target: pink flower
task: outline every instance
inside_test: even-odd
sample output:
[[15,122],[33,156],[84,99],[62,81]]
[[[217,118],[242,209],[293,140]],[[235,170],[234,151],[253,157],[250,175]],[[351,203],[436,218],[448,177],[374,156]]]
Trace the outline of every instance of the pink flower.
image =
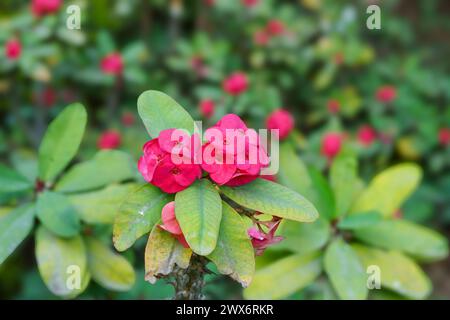
[[266,121],[266,125],[267,129],[279,129],[279,138],[282,139],[286,138],[294,128],[294,119],[291,113],[286,110],[281,109],[277,109],[269,115]]
[[270,39],[270,35],[264,30],[259,30],[254,33],[253,38],[254,43],[261,46],[266,46],[268,43]]
[[334,62],[338,65],[342,64],[344,61],[344,56],[342,52],[339,52],[334,55]]
[[324,136],[322,140],[321,153],[325,156],[330,159],[337,155],[339,152],[341,148],[342,142],[342,137],[340,134],[336,133],[329,133]]
[[377,137],[377,134],[375,130],[371,127],[367,125],[363,125],[358,131],[357,136],[359,143],[365,146],[368,146],[372,144]]
[[241,0],[241,2],[244,6],[248,7],[252,7],[257,5],[259,2],[259,0]]
[[244,73],[240,72],[235,72],[223,81],[223,87],[224,91],[225,91],[231,95],[238,95],[245,91],[246,90],[248,86],[248,82],[247,77]]
[[438,138],[441,145],[446,146],[450,144],[450,128],[441,128],[439,131]]
[[386,85],[379,88],[376,93],[376,97],[379,102],[386,103],[392,102],[396,97],[397,93],[396,94],[396,89],[394,86],[388,85]]
[[121,139],[122,141],[121,135],[118,131],[114,130],[110,130],[103,133],[102,133],[97,142],[97,147],[100,149],[114,149],[118,148],[121,144]]
[[5,54],[7,58],[11,60],[15,60],[19,58],[21,54],[22,49],[21,44],[18,39],[12,39],[8,41],[7,41],[5,45]]
[[333,114],[335,114],[339,112],[340,108],[340,104],[338,100],[334,99],[330,99],[327,103],[327,107],[329,112]]
[[199,106],[199,110],[202,116],[206,118],[210,118],[214,113],[215,109],[215,102],[209,99],[206,99],[201,101]]
[[32,0],[31,9],[34,15],[38,17],[53,13],[59,10],[60,6],[61,6],[62,2],[61,0]]
[[148,141],[143,148],[144,153],[139,160],[138,165],[138,169],[146,181],[158,187],[167,193],[175,193],[184,190],[189,186],[197,179],[201,178],[201,166],[195,163],[194,159],[197,146],[200,143],[198,137],[194,135],[190,137],[180,130],[172,129],[168,129],[161,132],[158,138]]
[[275,36],[283,34],[285,31],[285,27],[283,23],[279,20],[273,19],[268,22],[266,26],[266,31],[271,35]]
[[118,53],[111,53],[104,57],[101,61],[101,62],[100,66],[103,73],[108,74],[118,75],[122,73],[123,69],[123,63],[121,55]]
[[161,216],[163,224],[158,226],[162,229],[172,234],[185,248],[190,248],[183,234],[175,215],[175,202],[173,201],[168,203],[163,207]]
[[265,150],[261,143],[258,135],[255,130],[247,128],[244,122],[237,115],[229,114],[223,117],[217,124],[205,132],[205,136],[207,141],[203,146],[203,157],[202,168],[211,175],[209,177],[219,185],[238,186],[248,183],[256,179],[260,175],[260,170],[268,165],[269,159]]
[[264,232],[260,226],[256,226],[249,228],[247,232],[251,239],[252,244],[255,250],[256,255],[261,255],[268,246],[275,244],[283,240],[283,237],[279,236],[275,236],[276,231],[281,221],[281,219],[277,217],[273,217],[272,221],[264,222],[259,222],[259,224],[263,224],[268,228],[268,232]]
[[121,121],[124,126],[128,127],[132,126],[135,122],[135,117],[133,113],[128,111],[126,113],[125,111],[122,115]]

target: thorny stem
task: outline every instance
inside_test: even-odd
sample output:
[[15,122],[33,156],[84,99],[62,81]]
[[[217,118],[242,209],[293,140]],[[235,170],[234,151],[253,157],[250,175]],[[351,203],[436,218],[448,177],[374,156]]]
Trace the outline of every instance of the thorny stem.
[[174,300],[200,300],[204,299],[204,295],[202,293],[203,288],[205,284],[204,275],[209,272],[206,268],[207,261],[204,257],[198,256],[194,254],[191,259],[188,269],[184,269],[177,267],[175,267],[172,273],[175,279],[174,284],[175,289],[175,293]]

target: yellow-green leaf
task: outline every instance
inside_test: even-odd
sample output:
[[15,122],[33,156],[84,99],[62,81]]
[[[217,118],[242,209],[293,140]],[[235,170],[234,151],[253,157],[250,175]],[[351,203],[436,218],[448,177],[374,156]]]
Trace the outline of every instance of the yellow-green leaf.
[[284,186],[264,179],[256,179],[255,181],[239,187],[221,187],[221,191],[232,200],[241,205],[247,208],[280,217],[301,222],[312,222],[317,219],[319,215],[315,207],[309,201],[299,194]]
[[93,159],[76,165],[68,172],[64,175],[56,185],[54,190],[61,192],[81,192],[99,188],[111,184],[134,178],[137,172],[136,165],[133,161],[130,155],[124,152],[116,150],[102,150],[97,153]]
[[130,290],[135,281],[135,275],[133,267],[126,259],[113,251],[101,242],[91,237],[85,238],[88,255],[88,268],[93,280],[109,290],[124,291]]
[[334,288],[340,299],[349,300],[363,300],[367,298],[368,291],[367,288],[367,275],[359,258],[352,248],[341,239],[336,239],[326,249],[324,257],[324,268]]
[[192,254],[191,250],[182,246],[177,239],[174,238],[171,234],[155,225],[149,237],[145,251],[145,280],[151,283],[155,283],[158,277],[156,276],[167,275],[172,272],[175,265],[181,268],[186,269],[189,265],[190,259]]
[[161,92],[152,90],[149,90],[144,92],[139,96],[137,104],[139,114],[147,130],[151,137],[156,138],[162,130],[173,128],[178,129],[184,129],[191,133],[193,133],[195,129],[194,121],[187,111],[182,107],[173,99],[167,95]]
[[14,210],[10,210],[6,215],[0,215],[0,265],[4,262],[7,257],[14,251],[27,236],[30,232],[33,226],[35,210],[34,206],[30,205],[25,205]]
[[[85,246],[81,236],[76,236],[72,238],[61,238],[54,235],[44,227],[40,226],[36,233],[36,257],[39,271],[44,282],[50,291],[56,295],[67,298],[72,298],[80,294],[85,288],[90,277],[87,268],[87,260]],[[76,278],[80,279],[80,287],[77,284]]]
[[254,250],[248,236],[245,223],[238,213],[230,206],[224,202],[222,204],[222,217],[217,245],[213,252],[207,257],[215,263],[219,272],[229,276],[242,284],[242,286],[247,287],[251,281],[255,270],[255,257]]
[[413,256],[421,260],[428,261],[433,261],[445,258],[448,254],[448,244],[446,238],[433,230],[405,220],[383,220],[374,225],[368,227],[356,229],[354,232],[355,237],[364,242],[371,245],[387,249],[393,249],[398,250]]
[[76,235],[80,230],[81,225],[80,220],[75,208],[65,195],[50,191],[45,191],[38,196],[36,208],[37,216],[42,223],[44,225],[55,234],[62,237],[71,237]]
[[83,105],[76,103],[67,106],[49,126],[42,141],[39,151],[39,177],[45,181],[53,181],[60,172],[66,167],[76,154],[82,139],[85,130],[87,119],[87,114]]
[[411,259],[399,252],[395,251],[385,251],[356,244],[353,244],[352,247],[358,255],[366,269],[370,266],[374,266],[378,267],[380,272],[381,286],[413,299],[424,299],[430,294],[432,289],[430,280],[417,264]]
[[193,252],[203,256],[208,255],[215,249],[219,232],[220,225],[222,214],[222,202],[219,194],[210,181],[206,179],[200,179],[186,189],[176,194],[175,199],[175,214],[186,240]]
[[244,290],[244,297],[247,299],[268,299],[282,299],[305,287],[314,281],[319,276],[322,271],[321,260],[317,253],[307,255],[295,254],[279,260],[271,264],[256,272],[252,282],[248,288]]
[[357,179],[357,160],[354,156],[341,152],[333,161],[330,171],[330,184],[334,193],[336,206],[335,217],[341,217],[347,213],[353,201],[354,187],[355,180]]
[[86,193],[69,195],[68,198],[79,214],[81,219],[85,222],[91,224],[110,224],[114,223],[115,218],[119,211],[121,205],[132,190],[136,188],[136,184],[130,183],[129,184],[117,185],[111,185],[99,191],[88,192]]
[[324,218],[320,218],[312,223],[304,223],[288,220],[282,220],[279,230],[277,234],[285,238],[280,242],[271,247],[272,250],[288,250],[292,252],[304,254],[310,253],[318,250],[326,244],[330,236],[330,225]]
[[365,212],[373,210],[380,212],[385,217],[391,217],[394,213],[412,193],[418,185],[422,175],[421,169],[418,165],[410,163],[407,163],[394,166],[385,170],[373,178],[366,190],[363,191],[351,208],[351,213],[356,213]]
[[122,204],[116,217],[113,230],[113,240],[115,248],[119,251],[124,251],[133,245],[135,241],[145,234],[147,234],[160,219],[163,206],[173,199],[171,195],[161,192],[158,188],[148,184],[144,184],[131,191]]

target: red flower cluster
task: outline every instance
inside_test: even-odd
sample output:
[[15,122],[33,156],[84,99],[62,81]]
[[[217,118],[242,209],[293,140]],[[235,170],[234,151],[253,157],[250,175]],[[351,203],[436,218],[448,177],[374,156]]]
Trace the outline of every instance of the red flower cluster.
[[185,189],[202,176],[202,169],[209,173],[211,179],[219,185],[236,186],[248,183],[256,179],[260,174],[261,169],[268,165],[269,159],[266,152],[260,142],[259,137],[255,130],[247,128],[245,124],[237,115],[227,114],[216,125],[205,131],[205,143],[201,146],[200,137],[196,134],[191,136],[182,130],[172,129],[163,130],[158,137],[146,143],[143,148],[144,152],[138,163],[138,169],[146,181],[160,188],[166,193],[175,193]]
[[7,41],[5,45],[5,55],[8,59],[13,60],[15,60],[19,58],[22,50],[21,43],[16,39],[12,39],[8,41]]
[[328,111],[332,114],[335,114],[339,112],[340,108],[340,104],[338,100],[334,99],[330,99],[327,103],[327,107]]
[[248,7],[252,7],[257,5],[259,2],[259,0],[241,0],[241,2],[244,6]]
[[62,5],[62,1],[60,0],[32,0],[31,9],[34,15],[38,17],[45,16],[43,15],[51,14],[59,10],[60,6]]
[[248,86],[248,80],[246,74],[245,74],[241,72],[236,72],[232,74],[229,77],[224,80],[222,86],[223,86],[223,90],[229,94],[235,96],[240,94],[246,90]]
[[286,29],[284,24],[280,21],[275,19],[271,20],[270,20],[264,28],[256,31],[253,36],[254,43],[258,45],[263,46],[267,45],[271,38],[277,36],[279,36],[285,34]]
[[118,53],[111,53],[106,56],[101,60],[100,67],[103,73],[108,74],[118,75],[122,73],[123,69],[123,63],[121,55]]
[[294,128],[294,118],[291,113],[286,110],[281,109],[277,109],[269,115],[266,121],[266,127],[269,129],[279,129],[279,138],[282,139],[286,138]]

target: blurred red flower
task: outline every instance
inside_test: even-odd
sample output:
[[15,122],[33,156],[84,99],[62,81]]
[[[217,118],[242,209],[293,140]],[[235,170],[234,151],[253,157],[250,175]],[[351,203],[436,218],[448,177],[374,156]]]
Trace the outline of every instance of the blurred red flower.
[[334,99],[330,99],[327,103],[327,107],[329,112],[333,114],[335,114],[339,112],[340,108],[340,104],[338,100]]
[[114,149],[118,148],[121,144],[121,139],[122,141],[121,135],[118,131],[114,130],[109,130],[102,133],[97,142],[97,147],[100,149]]
[[100,66],[103,73],[108,74],[118,75],[122,73],[123,69],[123,63],[121,55],[118,53],[111,53],[104,57],[101,61],[101,62]]
[[60,6],[62,5],[62,1],[60,0],[32,0],[31,9],[34,15],[38,17],[49,14],[53,13],[59,10]]
[[396,97],[397,95],[396,89],[394,86],[388,85],[386,85],[379,88],[376,93],[376,97],[379,102],[386,103],[392,102]]
[[132,126],[135,122],[135,117],[133,113],[128,111],[126,113],[125,111],[122,115],[121,121],[124,126],[128,127]]
[[290,112],[286,110],[282,109],[277,109],[269,115],[266,121],[266,125],[267,129],[279,129],[279,138],[282,139],[286,138],[294,128],[294,118]]
[[338,133],[326,133],[322,139],[321,153],[325,156],[330,159],[337,155],[341,149],[342,141],[342,135]]
[[268,22],[266,26],[266,29],[269,34],[274,36],[282,34],[285,32],[285,27],[283,23],[279,20],[273,19]]
[[241,0],[241,3],[247,7],[252,7],[258,4],[259,2],[259,0]]
[[7,58],[11,60],[15,60],[19,58],[21,54],[22,48],[20,41],[16,39],[12,39],[8,41],[7,41],[5,45],[5,54]]
[[365,125],[361,127],[360,127],[357,134],[357,138],[360,144],[367,146],[371,145],[375,140],[377,138],[377,134],[375,130],[370,126],[369,125]]
[[238,95],[245,91],[247,89],[248,85],[248,80],[246,74],[242,72],[235,72],[223,81],[223,87],[224,91],[225,91],[231,95]]
[[268,43],[270,39],[270,35],[264,30],[259,30],[254,33],[253,38],[254,43],[261,46],[266,46]]
[[439,131],[438,138],[441,145],[446,146],[450,144],[450,128],[441,128]]
[[204,99],[206,100],[202,100],[199,105],[199,111],[202,116],[206,118],[210,118],[214,113],[215,109],[215,102],[209,99]]

